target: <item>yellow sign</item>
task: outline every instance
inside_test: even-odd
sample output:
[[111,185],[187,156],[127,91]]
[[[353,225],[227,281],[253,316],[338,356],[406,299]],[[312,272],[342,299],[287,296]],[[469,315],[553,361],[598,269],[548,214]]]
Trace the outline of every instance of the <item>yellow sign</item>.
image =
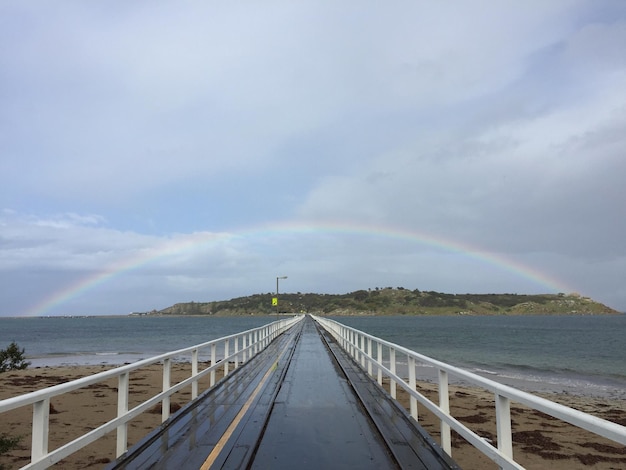
[[272,306],[277,306],[278,304],[278,299],[277,297],[273,297],[272,300]]

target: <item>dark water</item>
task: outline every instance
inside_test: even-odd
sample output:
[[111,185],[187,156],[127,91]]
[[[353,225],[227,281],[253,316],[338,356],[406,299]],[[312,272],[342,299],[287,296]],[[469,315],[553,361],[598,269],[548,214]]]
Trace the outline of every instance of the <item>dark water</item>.
[[348,325],[434,358],[472,371],[496,380],[526,389],[545,390],[563,390],[578,393],[626,396],[626,315],[613,316],[524,316],[502,317],[475,316],[425,317],[345,317],[335,319]]
[[276,319],[265,316],[219,318],[211,317],[155,317],[121,316],[119,317],[82,317],[0,318],[0,345],[16,341],[20,347],[25,348],[26,354],[33,366],[76,365],[107,363],[119,364],[136,361],[163,353],[180,349],[267,324]]
[[[436,359],[476,372],[493,379],[529,390],[563,390],[578,393],[626,397],[626,315],[613,316],[526,316],[504,317],[459,316],[451,317],[341,317],[336,320]],[[125,363],[182,348],[262,325],[274,320],[271,316],[221,318],[207,317],[98,317],[64,318],[0,318],[0,347],[6,347],[12,340],[24,348],[33,366],[72,364]]]

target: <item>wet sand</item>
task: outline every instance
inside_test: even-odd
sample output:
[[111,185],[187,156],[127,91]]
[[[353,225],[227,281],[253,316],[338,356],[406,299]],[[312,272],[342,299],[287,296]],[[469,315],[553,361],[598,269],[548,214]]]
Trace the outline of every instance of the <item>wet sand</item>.
[[[513,440],[513,453],[515,460],[529,470],[550,469],[598,469],[609,470],[626,469],[626,447],[564,422],[543,413],[512,402],[511,409]],[[450,408],[452,415],[479,435],[497,445],[494,395],[482,389],[450,385]],[[553,401],[619,424],[626,426],[626,401],[607,398],[586,397],[569,394],[543,393],[537,395]],[[452,431],[452,456],[463,469],[495,469],[500,468]],[[418,421],[439,442],[439,421],[418,402]],[[431,383],[418,383],[418,391],[433,401],[438,402],[437,387]],[[398,387],[397,400],[409,411],[409,395]],[[384,381],[384,386],[388,390],[388,384]]]
[[[117,413],[117,379],[111,379],[51,399],[50,413],[49,450],[53,450],[114,418]],[[100,372],[115,367],[111,365],[33,368],[21,371],[10,371],[0,375],[0,399],[16,396]],[[0,457],[0,464],[10,469],[19,468],[30,461],[32,405],[0,414],[0,435],[22,436],[19,448],[15,449]],[[61,469],[102,468],[115,459],[116,433],[112,432],[52,467]],[[162,365],[152,365],[130,373],[129,410],[162,391]],[[158,405],[150,411],[142,414],[130,422],[128,428],[129,448],[161,424],[161,407]],[[170,408],[173,413],[191,400],[191,386],[172,395]],[[191,364],[172,364],[171,379],[172,384],[191,376]],[[199,384],[199,393],[209,388],[209,377],[202,379]]]
[[[622,469],[626,468],[626,447],[574,427],[512,402],[514,457],[528,469]],[[51,401],[50,420],[50,451],[115,417],[117,409],[117,380],[113,379],[60,396]],[[0,399],[12,397],[106,370],[114,366],[47,367],[8,372],[0,375]],[[485,391],[450,385],[450,401],[452,414],[484,438],[495,440],[495,409],[493,396]],[[19,447],[0,457],[0,464],[10,469],[21,467],[29,462],[31,433],[32,407],[29,406],[0,415],[0,435],[23,436]],[[546,398],[626,426],[626,401],[606,398],[585,397],[568,394],[541,394]],[[115,459],[115,433],[113,432],[62,461],[53,468],[74,469],[84,468],[99,469]],[[130,373],[130,408],[159,393],[162,386],[162,366],[155,365]],[[494,469],[498,467],[453,433],[452,450],[453,457],[463,469]],[[161,424],[161,411],[159,406],[139,416],[128,425],[129,447]],[[423,407],[418,406],[419,422],[437,439],[439,424]],[[174,364],[172,368],[172,384],[191,375],[191,364]],[[191,390],[189,386],[172,397],[172,413],[191,399]],[[419,391],[433,400],[437,400],[435,385],[428,383],[419,383]],[[398,399],[408,409],[408,395],[398,388]],[[200,393],[208,387],[208,377],[200,382]]]

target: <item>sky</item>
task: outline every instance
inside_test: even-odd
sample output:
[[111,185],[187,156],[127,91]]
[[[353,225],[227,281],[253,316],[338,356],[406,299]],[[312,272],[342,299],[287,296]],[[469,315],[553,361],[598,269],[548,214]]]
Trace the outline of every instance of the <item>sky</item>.
[[378,287],[398,287],[452,293],[578,293],[626,312],[626,2],[619,0],[443,1],[183,1],[40,1],[0,0],[0,316],[124,314],[165,308],[177,302],[222,300],[275,290],[280,275],[280,292],[343,293]]

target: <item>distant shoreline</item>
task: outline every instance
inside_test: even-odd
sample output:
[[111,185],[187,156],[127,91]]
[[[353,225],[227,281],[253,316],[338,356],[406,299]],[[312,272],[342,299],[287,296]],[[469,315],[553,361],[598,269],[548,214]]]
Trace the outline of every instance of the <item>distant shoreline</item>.
[[[483,316],[504,317],[535,316],[539,317],[544,316],[557,316],[570,317],[593,316],[613,316],[626,315],[626,312],[614,311],[613,312],[593,313],[557,313],[547,312],[525,313],[495,313],[491,314],[485,313],[403,313],[393,314],[383,313],[357,312],[346,313],[336,312],[329,313],[317,312],[305,312],[304,315],[310,313],[322,317],[350,317],[354,316],[371,317],[392,317],[397,316],[416,317],[447,316],[451,317],[456,316]],[[175,317],[180,318],[242,317],[253,316],[259,317],[266,316],[270,321],[276,314],[260,312],[258,313],[242,314],[238,313],[214,315],[212,314],[192,314],[158,313],[140,314],[136,313],[124,314],[112,314],[104,315],[100,314],[88,315],[55,315],[33,316],[19,316],[15,315],[7,316],[0,316],[0,320],[5,319],[24,319],[31,318],[36,319],[81,318],[118,318],[137,317],[141,318],[145,317],[154,318],[160,317],[169,318]],[[303,314],[298,312],[292,313],[282,313],[278,316],[284,317]]]

